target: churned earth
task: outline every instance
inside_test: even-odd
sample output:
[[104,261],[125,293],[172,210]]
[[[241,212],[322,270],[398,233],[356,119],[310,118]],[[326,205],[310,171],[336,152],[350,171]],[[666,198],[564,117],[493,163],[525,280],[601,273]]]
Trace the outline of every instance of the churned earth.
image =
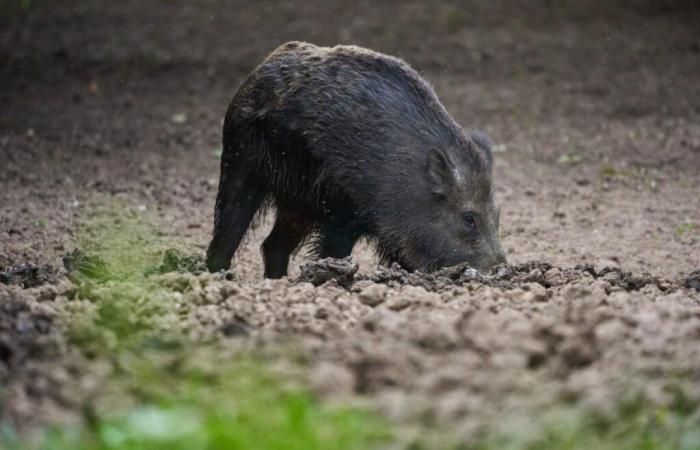
[[[129,1],[39,2],[0,17],[0,374],[0,420],[19,428],[80,418],[86,407],[104,408],[104,382],[115,369],[84,346],[78,348],[71,331],[76,320],[92,320],[97,306],[124,280],[110,279],[96,284],[67,276],[63,259],[84,241],[80,224],[101,214],[95,204],[110,203],[108,222],[86,233],[98,240],[110,223],[148,222],[158,224],[152,234],[128,234],[110,250],[141,248],[159,239],[193,256],[193,265],[171,266],[147,277],[157,306],[137,302],[150,331],[182,330],[193,341],[251,345],[285,368],[292,359],[313,391],[329,401],[363,401],[405,427],[448,427],[458,436],[470,436],[486,425],[531,432],[528,416],[572,406],[615,418],[620,405],[635,401],[665,406],[696,405],[700,398],[700,274],[700,218],[700,35],[697,11],[642,2],[608,5],[588,1],[554,9],[549,2],[341,2]],[[483,129],[494,139],[496,192],[501,208],[502,241],[511,265],[482,275],[461,267],[434,275],[408,274],[397,268],[378,268],[370,247],[358,244],[351,262],[331,261],[341,274],[322,284],[328,265],[306,265],[302,250],[292,264],[289,280],[263,280],[259,245],[270,228],[270,216],[246,240],[228,274],[199,274],[196,262],[208,242],[217,180],[222,117],[240,81],[267,53],[286,40],[307,40],[321,45],[356,44],[403,57],[431,82],[448,110],[466,129]]]

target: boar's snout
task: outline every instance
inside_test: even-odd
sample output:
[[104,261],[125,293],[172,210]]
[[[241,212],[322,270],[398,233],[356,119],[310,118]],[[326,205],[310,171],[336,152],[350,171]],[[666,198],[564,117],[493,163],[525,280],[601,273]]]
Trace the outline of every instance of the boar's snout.
[[492,265],[491,263],[491,267],[498,265],[507,263],[506,255],[503,251],[499,251],[501,252],[496,253]]
[[507,258],[499,243],[497,242],[494,249],[492,251],[486,252],[479,257],[475,258],[472,264],[475,268],[481,271],[487,271],[498,265],[507,263]]
[[501,245],[500,240],[497,235],[498,231],[496,229],[493,236],[492,245],[492,250],[490,253],[491,256],[488,260],[486,267],[483,267],[483,270],[487,270],[492,268],[498,265],[507,263],[507,259],[504,251]]
[[494,260],[493,265],[492,263],[491,267],[502,264],[506,264],[507,263],[507,259],[505,254],[501,248],[496,254]]

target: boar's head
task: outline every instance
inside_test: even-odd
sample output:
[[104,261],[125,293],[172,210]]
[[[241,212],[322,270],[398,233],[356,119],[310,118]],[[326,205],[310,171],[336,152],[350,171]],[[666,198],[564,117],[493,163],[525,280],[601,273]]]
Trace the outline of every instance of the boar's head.
[[415,184],[410,201],[412,211],[402,214],[405,227],[400,248],[395,250],[394,258],[408,269],[419,269],[428,271],[465,262],[480,270],[488,269],[495,265],[507,262],[499,238],[499,210],[494,203],[492,184],[492,166],[491,143],[487,135],[477,132],[467,137],[461,145],[444,148],[433,148],[428,151],[424,169],[424,179]]

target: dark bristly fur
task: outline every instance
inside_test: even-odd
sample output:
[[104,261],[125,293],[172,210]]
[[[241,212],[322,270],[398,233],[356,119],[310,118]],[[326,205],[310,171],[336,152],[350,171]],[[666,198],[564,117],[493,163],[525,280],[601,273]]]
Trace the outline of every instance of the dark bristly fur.
[[226,268],[259,208],[271,200],[278,211],[275,226],[262,245],[266,277],[286,276],[289,256],[310,234],[316,235],[314,246],[319,257],[346,257],[357,240],[364,237],[375,243],[384,262],[396,261],[408,269],[430,270],[466,261],[478,268],[487,268],[505,260],[498,237],[498,212],[492,196],[490,139],[481,133],[465,134],[440,103],[431,87],[412,69],[399,59],[355,46],[318,47],[308,43],[290,42],[276,49],[248,76],[229,106],[224,125],[220,183],[216,202],[214,234],[207,253],[207,265],[211,272]]

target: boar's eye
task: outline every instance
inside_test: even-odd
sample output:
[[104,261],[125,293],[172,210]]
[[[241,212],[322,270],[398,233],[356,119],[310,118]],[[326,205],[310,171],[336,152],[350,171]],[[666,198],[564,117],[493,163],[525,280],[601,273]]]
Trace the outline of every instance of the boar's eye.
[[476,222],[474,214],[470,212],[468,212],[463,214],[462,218],[465,225],[466,226],[469,233],[472,234],[477,231],[476,230]]

